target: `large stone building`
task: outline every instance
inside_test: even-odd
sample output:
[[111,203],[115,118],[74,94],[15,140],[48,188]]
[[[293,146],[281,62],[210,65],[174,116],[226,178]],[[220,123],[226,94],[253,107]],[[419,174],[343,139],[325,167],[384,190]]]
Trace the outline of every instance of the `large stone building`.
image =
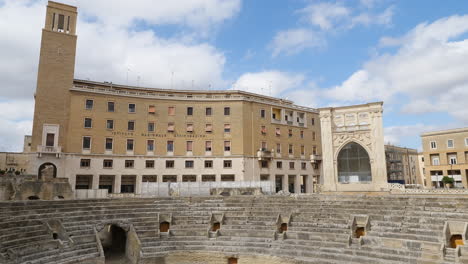
[[439,131],[424,133],[421,135],[422,141],[424,160],[426,183],[428,186],[437,187],[443,187],[442,178],[446,176],[453,178],[455,187],[461,187],[468,188],[468,183],[467,179],[468,173],[468,128],[458,128],[460,129],[455,129]]
[[387,169],[387,179],[389,183],[411,184],[412,185],[417,184],[421,185],[425,183],[421,179],[419,167],[418,157],[418,153],[416,149],[402,147],[391,145],[385,145],[385,150]]
[[[141,194],[142,182],[269,182],[275,191],[312,192],[317,184],[323,185],[323,191],[381,191],[385,189],[386,179],[382,123],[382,102],[355,106],[316,109],[295,105],[292,101],[235,90],[201,91],[146,88],[74,79],[77,11],[76,7],[49,1],[42,37],[35,103],[33,130],[31,141],[31,172],[37,172],[40,179],[43,170],[52,170],[55,177],[67,178],[74,189],[106,189],[112,193],[130,193]],[[326,167],[322,168],[322,145],[326,147],[323,158]],[[358,152],[358,167],[354,162]]]

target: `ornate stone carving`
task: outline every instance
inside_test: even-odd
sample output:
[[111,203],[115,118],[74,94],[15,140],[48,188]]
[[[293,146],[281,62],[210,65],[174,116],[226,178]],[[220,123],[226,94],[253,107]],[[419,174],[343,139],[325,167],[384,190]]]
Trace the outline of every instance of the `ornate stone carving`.
[[341,133],[333,134],[333,145],[335,152],[340,147],[346,142],[351,141],[355,141],[361,144],[364,144],[368,149],[372,150],[372,143],[371,136],[369,132],[343,132],[345,133]]

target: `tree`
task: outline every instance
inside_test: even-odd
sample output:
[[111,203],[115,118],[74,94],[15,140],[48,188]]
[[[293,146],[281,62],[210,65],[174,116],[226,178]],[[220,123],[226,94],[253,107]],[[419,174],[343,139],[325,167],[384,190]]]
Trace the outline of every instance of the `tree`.
[[454,183],[454,179],[450,177],[446,176],[445,175],[442,179],[442,181],[446,187],[450,188],[453,184]]

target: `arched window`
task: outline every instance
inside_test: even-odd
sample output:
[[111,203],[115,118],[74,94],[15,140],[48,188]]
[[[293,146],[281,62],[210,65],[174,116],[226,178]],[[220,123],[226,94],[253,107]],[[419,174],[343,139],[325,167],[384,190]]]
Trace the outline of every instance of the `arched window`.
[[368,182],[372,180],[371,171],[370,161],[369,156],[366,150],[360,145],[354,142],[351,142],[344,146],[341,150],[338,156],[338,182]]
[[57,167],[52,163],[45,163],[41,165],[40,166],[38,170],[38,179],[43,180],[49,178],[56,178],[57,174]]

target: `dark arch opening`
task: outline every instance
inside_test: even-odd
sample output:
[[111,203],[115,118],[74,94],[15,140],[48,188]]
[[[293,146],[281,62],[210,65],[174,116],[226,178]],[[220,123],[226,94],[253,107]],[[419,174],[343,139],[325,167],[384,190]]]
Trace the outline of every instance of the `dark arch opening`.
[[288,227],[288,224],[287,223],[283,223],[281,224],[279,229],[280,233],[282,233],[286,231],[287,231]]
[[216,222],[212,224],[212,231],[214,232],[220,229],[221,225],[219,222]]
[[338,157],[338,182],[368,182],[372,181],[370,160],[369,155],[363,147],[357,143],[351,142],[344,146],[340,151]]
[[450,246],[451,248],[455,248],[459,245],[464,245],[464,243],[463,238],[461,234],[454,234],[456,235],[452,235],[450,239]]
[[238,259],[233,257],[232,257],[228,259],[228,264],[237,264],[238,263]]
[[38,179],[52,178],[56,178],[57,174],[57,168],[53,163],[47,162],[48,163],[43,163],[43,164],[39,166],[38,173]]
[[39,200],[41,199],[37,196],[35,195],[34,196],[30,196],[29,195],[28,200]]
[[58,239],[58,234],[57,233],[53,233],[53,238],[54,240]]
[[164,221],[165,222],[161,222],[160,225],[160,232],[161,232],[165,233],[169,231],[170,225],[168,222]]
[[359,237],[365,236],[365,228],[363,227],[357,227],[355,231],[355,237],[357,238],[361,238]]
[[103,248],[106,261],[108,260],[112,260],[125,259],[126,249],[127,235],[125,230],[120,227],[116,225],[112,224],[113,225],[107,225],[101,233],[100,235],[101,241]]

